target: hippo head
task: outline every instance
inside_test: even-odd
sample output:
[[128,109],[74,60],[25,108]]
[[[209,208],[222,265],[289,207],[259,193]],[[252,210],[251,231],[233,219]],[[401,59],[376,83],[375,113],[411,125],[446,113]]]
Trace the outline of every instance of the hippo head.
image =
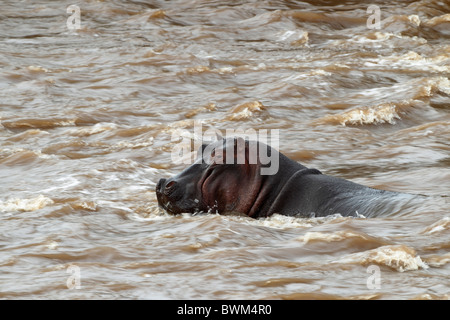
[[245,140],[241,138],[221,139],[211,144],[205,144],[200,148],[195,162],[179,174],[168,179],[160,179],[156,187],[156,193],[159,206],[171,214],[208,212],[221,214],[231,212],[253,216],[258,210],[263,200],[262,191],[265,179],[271,172],[278,168],[278,151],[260,142]]

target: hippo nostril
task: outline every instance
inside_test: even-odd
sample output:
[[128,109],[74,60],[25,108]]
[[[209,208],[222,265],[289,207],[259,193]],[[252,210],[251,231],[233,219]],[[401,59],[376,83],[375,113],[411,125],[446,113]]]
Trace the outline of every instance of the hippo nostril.
[[169,189],[173,187],[176,183],[175,181],[173,181],[169,182],[166,186],[166,189]]
[[174,191],[174,186],[175,188],[176,183],[175,181],[171,181],[165,186],[164,193],[164,194],[168,196]]

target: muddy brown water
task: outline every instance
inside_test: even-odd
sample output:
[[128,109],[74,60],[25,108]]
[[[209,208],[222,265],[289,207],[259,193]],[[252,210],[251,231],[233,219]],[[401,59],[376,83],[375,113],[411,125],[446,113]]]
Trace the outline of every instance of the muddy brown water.
[[[1,1],[0,10],[0,299],[343,299],[448,299],[450,295],[450,111],[450,3],[446,1],[376,1],[364,3],[349,1],[78,1],[79,21],[75,11],[67,11],[71,1]],[[172,151],[181,142],[172,137],[194,138],[195,123],[201,123],[203,131],[213,128],[225,134],[227,129],[279,130],[279,150],[304,165],[372,187],[427,196],[424,202],[383,218],[347,218],[336,215],[324,218],[296,218],[277,215],[264,219],[209,214],[170,216],[158,209],[154,188],[159,178],[174,175],[187,165],[174,163]],[[370,18],[375,11],[366,12],[371,4],[379,6],[380,21]]]

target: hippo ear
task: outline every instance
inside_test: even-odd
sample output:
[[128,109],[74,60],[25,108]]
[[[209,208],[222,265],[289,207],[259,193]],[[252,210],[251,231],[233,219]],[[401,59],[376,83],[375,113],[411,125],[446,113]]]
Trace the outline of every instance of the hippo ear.
[[234,140],[234,153],[235,163],[238,164],[248,164],[247,158],[248,160],[248,141],[245,140],[241,137],[235,137]]
[[222,135],[218,132],[216,130],[216,137],[217,141],[219,141],[223,140],[223,139]]
[[239,137],[235,139],[235,146],[237,162],[239,164],[250,164],[250,165],[259,163],[258,156],[259,144],[257,140],[249,140]]
[[239,151],[245,151],[246,145],[246,141],[241,137],[234,137],[234,145],[236,150]]
[[198,148],[197,153],[196,159],[199,159],[203,157],[204,153],[204,151],[208,145],[208,143],[202,143],[202,145]]

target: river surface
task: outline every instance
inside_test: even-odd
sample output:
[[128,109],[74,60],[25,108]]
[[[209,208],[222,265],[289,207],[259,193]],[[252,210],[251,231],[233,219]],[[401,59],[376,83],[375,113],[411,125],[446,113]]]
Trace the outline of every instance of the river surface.
[[[1,1],[0,5],[0,299],[450,299],[450,1],[444,0],[359,2],[355,1],[77,1],[75,8],[72,1]],[[279,133],[279,150],[303,165],[371,187],[426,196],[422,203],[391,215],[374,218],[333,216],[322,218],[299,218],[276,215],[265,219],[207,214],[170,216],[158,208],[154,187],[160,178],[175,175],[188,165],[174,162],[172,150],[188,140],[197,141],[208,128],[223,132],[239,129]]]

